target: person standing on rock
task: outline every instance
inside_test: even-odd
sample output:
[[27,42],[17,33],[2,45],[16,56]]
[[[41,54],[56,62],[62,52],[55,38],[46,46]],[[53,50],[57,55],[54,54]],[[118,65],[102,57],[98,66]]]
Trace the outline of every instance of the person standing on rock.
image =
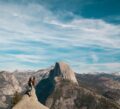
[[29,96],[31,96],[32,86],[32,78],[30,76],[28,83],[28,91],[27,92]]
[[35,76],[33,76],[32,80],[32,84],[35,88]]

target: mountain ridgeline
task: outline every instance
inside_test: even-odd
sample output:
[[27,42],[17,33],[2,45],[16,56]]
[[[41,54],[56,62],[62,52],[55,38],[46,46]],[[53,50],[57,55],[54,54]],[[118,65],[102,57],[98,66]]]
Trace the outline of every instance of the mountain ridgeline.
[[[54,67],[51,67],[47,69],[35,71],[25,72],[17,72],[12,73],[12,74],[17,82],[17,87],[19,87],[23,90],[21,92],[23,93],[24,91],[29,77],[34,76],[36,77],[36,85],[35,89],[33,88],[31,97],[25,94],[22,95],[22,99],[12,108],[15,109],[120,109],[119,98],[120,100],[119,96],[120,82],[118,81],[120,77],[118,76],[111,76],[101,75],[103,76],[93,75],[75,74],[73,70],[69,67],[69,65],[63,62],[57,62]],[[106,95],[106,92],[111,90],[112,87],[112,90],[115,90],[114,95],[118,95],[117,97],[112,95],[113,99],[110,99],[111,95],[111,94],[107,93]],[[2,107],[2,104],[5,103],[5,100],[1,102],[1,106],[0,109],[11,109],[9,105],[9,108]],[[7,93],[3,95],[7,98]],[[8,84],[11,85],[10,81]],[[5,86],[6,88],[6,84],[5,83],[4,88]],[[1,92],[3,90],[1,89],[0,89]],[[2,77],[0,79],[3,80]],[[0,85],[0,86],[4,87],[2,85]],[[109,98],[107,94],[109,94]],[[117,94],[116,92],[117,89]]]

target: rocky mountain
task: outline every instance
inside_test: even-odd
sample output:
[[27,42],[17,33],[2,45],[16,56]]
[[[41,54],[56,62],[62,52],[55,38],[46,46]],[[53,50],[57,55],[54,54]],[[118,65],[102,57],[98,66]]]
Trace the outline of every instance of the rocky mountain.
[[61,79],[69,80],[74,83],[78,84],[77,80],[74,73],[70,67],[69,66],[69,65],[63,62],[57,62],[53,71],[54,72],[52,72],[54,77],[58,77],[56,76],[63,78]]
[[[13,109],[39,109],[37,108],[43,109],[47,109],[47,107],[50,109],[120,109],[119,100],[119,88],[120,78],[117,76],[119,75],[113,76],[105,74],[96,74],[92,75],[88,74],[75,74],[73,70],[69,67],[69,65],[63,62],[58,62],[55,64],[56,65],[49,68],[36,71],[21,71],[23,72],[17,71],[10,73],[4,72],[0,73],[0,80],[2,84],[0,84],[0,96],[1,94],[0,103],[0,109],[9,109],[8,106],[10,106],[11,99],[7,99],[10,97],[14,94],[16,90],[20,92],[22,92],[24,96],[22,98],[18,103]],[[35,76],[36,78],[36,85],[35,90],[32,90],[32,97],[28,97],[27,95],[23,93],[25,91],[28,80],[30,76]],[[10,88],[10,89],[12,91],[6,90]],[[9,83],[10,87],[7,87]]]
[[[49,85],[53,86],[52,87],[48,95],[43,103],[44,103],[51,109],[120,109],[118,104],[115,102],[110,100],[103,96],[99,94],[94,91],[88,89],[82,86],[77,84],[78,83],[75,76],[74,72],[72,72],[72,76],[76,79],[71,78],[71,70],[67,70],[69,69],[68,66],[67,64],[62,63],[64,65],[61,65],[61,63],[57,63],[56,63],[55,67],[50,73],[50,75],[47,81],[48,81],[49,84],[51,80],[52,81]],[[44,93],[45,91],[45,88],[48,92],[47,87],[42,89]],[[39,88],[40,86],[42,84],[39,84]],[[41,90],[41,95],[42,97],[42,92]],[[67,73],[67,78],[66,76]],[[67,67],[68,69],[66,69]],[[65,74],[65,78],[64,76]],[[40,97],[39,95],[38,97]]]
[[120,109],[118,104],[113,102],[106,98],[96,93],[79,86],[75,85],[69,81],[65,81],[67,80],[63,81],[59,82],[61,83],[56,84],[55,89],[53,92],[48,98],[46,102],[46,106],[47,106],[51,109]]
[[50,97],[50,95],[54,90],[56,81],[57,82],[59,82],[59,80],[66,80],[70,81],[75,84],[79,84],[78,83],[75,76],[74,72],[72,70],[66,63],[62,62],[58,62],[54,65],[56,66],[52,69],[51,70],[49,74],[48,78],[46,78],[39,82],[36,87],[36,91],[38,99],[41,103],[45,104],[45,103],[47,99],[49,95]]
[[95,92],[104,96],[110,99],[115,101],[120,104],[120,76],[115,74],[116,75],[112,74],[109,74],[102,73],[98,74],[76,74],[77,79],[80,85],[90,90],[95,91]]

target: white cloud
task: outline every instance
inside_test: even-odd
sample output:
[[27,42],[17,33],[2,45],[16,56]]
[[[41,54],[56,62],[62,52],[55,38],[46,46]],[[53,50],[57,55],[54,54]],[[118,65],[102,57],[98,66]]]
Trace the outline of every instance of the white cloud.
[[96,45],[104,47],[113,48],[119,48],[120,38],[119,40],[120,30],[120,25],[117,25],[109,24],[102,20],[87,19],[79,18],[81,19],[76,19],[69,23],[62,23],[58,21],[51,21],[50,23],[66,30],[68,31],[66,32],[65,30],[65,32],[69,39],[69,36],[71,41],[78,44],[79,41],[79,46],[81,43],[81,45],[83,44],[88,45],[86,44],[91,45]]
[[98,62],[99,59],[98,58],[96,54],[94,53],[92,53],[91,56],[94,62]]
[[[109,24],[102,20],[89,19],[83,18],[79,18],[73,15],[75,17],[73,21],[69,22],[66,23],[58,20],[57,18],[51,11],[44,7],[40,5],[36,4],[30,4],[27,6],[22,5],[18,6],[19,5],[8,4],[4,5],[0,4],[0,45],[1,43],[0,53],[4,51],[18,50],[23,52],[23,54],[14,54],[5,52],[5,54],[1,54],[0,59],[4,64],[3,66],[1,62],[0,64],[0,68],[3,68],[4,65],[6,65],[6,67],[10,65],[14,67],[16,63],[16,67],[21,68],[29,67],[29,65],[23,65],[19,62],[25,62],[23,61],[34,63],[39,63],[39,61],[53,60],[58,61],[56,60],[65,59],[62,61],[67,61],[71,60],[70,63],[73,67],[78,66],[74,68],[77,70],[80,68],[83,72],[87,68],[89,68],[85,71],[96,71],[102,69],[103,67],[107,69],[106,70],[110,71],[117,70],[120,68],[118,63],[97,64],[92,64],[90,65],[86,64],[87,58],[86,53],[81,52],[82,56],[85,55],[83,59],[81,59],[79,50],[77,47],[92,47],[94,48],[95,46],[100,47],[106,50],[107,49],[111,49],[114,51],[110,53],[112,54],[113,52],[113,56],[114,58],[114,54],[120,54],[120,52],[115,50],[116,49],[120,49],[120,45],[119,47],[120,41],[120,25],[117,25]],[[99,58],[96,53],[90,52],[91,53],[87,52],[93,60],[94,63],[98,62]],[[70,51],[65,52],[67,51],[61,52],[61,51],[55,49],[57,48],[61,48],[62,49],[66,48]],[[10,64],[10,61],[14,61],[13,64]],[[45,43],[44,47],[41,43]],[[24,52],[28,52],[25,55]],[[52,51],[52,50],[57,50],[56,51]],[[82,62],[81,64],[81,60],[83,60]],[[33,41],[34,43],[30,42]],[[35,44],[38,43],[38,45]],[[6,61],[8,60],[9,62]]]
[[76,69],[77,72],[80,73],[95,73],[96,72],[101,73],[99,72],[110,73],[119,72],[120,70],[120,63],[116,63],[118,62],[114,63],[110,63],[96,64],[91,64],[79,63],[79,64]]

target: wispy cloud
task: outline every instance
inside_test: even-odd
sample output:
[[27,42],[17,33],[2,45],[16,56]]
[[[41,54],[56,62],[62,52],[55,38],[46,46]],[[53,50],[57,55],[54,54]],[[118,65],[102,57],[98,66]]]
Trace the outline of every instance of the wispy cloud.
[[[73,20],[67,21],[68,22],[59,20],[58,15],[55,15],[52,11],[45,7],[39,4],[34,3],[26,5],[10,4],[0,4],[0,61],[0,69],[28,69],[33,69],[50,66],[52,64],[57,61],[63,61],[67,62],[72,65],[72,66],[76,71],[81,72],[90,71],[88,72],[99,71],[118,71],[120,67],[120,57],[119,59],[120,51],[120,25],[110,24],[100,19],[99,20],[83,18],[83,17],[77,16],[72,13]],[[89,68],[86,70],[84,69]]]

